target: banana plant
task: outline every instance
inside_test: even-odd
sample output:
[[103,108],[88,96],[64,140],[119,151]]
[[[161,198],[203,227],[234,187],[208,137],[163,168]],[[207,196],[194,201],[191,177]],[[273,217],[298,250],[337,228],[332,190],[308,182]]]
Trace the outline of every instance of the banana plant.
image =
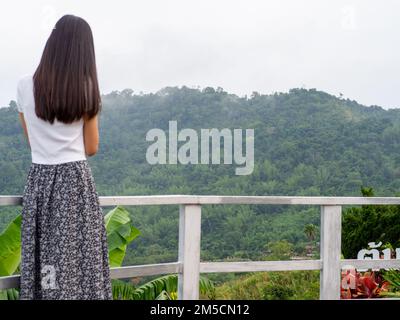
[[[113,298],[120,300],[177,300],[178,275],[174,274],[159,277],[144,284],[136,288],[133,284],[118,280],[114,280],[113,285]],[[209,294],[214,292],[215,288],[212,281],[200,275],[199,288],[201,294]]]
[[127,210],[121,206],[117,206],[106,214],[104,218],[107,232],[107,237],[109,256],[109,261],[110,267],[121,267],[125,256],[127,248],[130,242],[131,242],[141,233],[138,229],[131,225],[131,219]]
[[0,276],[8,276],[13,274],[17,269],[20,263],[21,247],[20,233],[21,223],[21,215],[18,215],[7,227],[1,235],[0,233]]
[[[4,231],[0,236],[0,276],[9,276],[15,273],[18,269],[20,263],[21,247],[20,233],[21,221],[21,215],[18,215],[7,227]],[[0,300],[19,300],[19,292],[17,289],[11,288],[12,289],[0,290]]]

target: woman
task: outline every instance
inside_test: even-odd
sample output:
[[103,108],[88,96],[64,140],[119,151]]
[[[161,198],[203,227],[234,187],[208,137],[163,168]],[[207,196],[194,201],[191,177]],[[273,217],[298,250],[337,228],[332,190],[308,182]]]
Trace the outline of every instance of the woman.
[[86,156],[92,156],[97,152],[99,140],[98,127],[98,114],[101,108],[101,101],[98,84],[93,39],[90,27],[86,21],[73,15],[65,15],[57,22],[45,46],[41,60],[33,76],[25,76],[18,82],[17,103],[20,119],[31,149],[32,161],[24,190],[21,232],[22,251],[21,256],[21,270],[20,299],[112,299],[108,257],[107,239],[103,216],[91,171]]

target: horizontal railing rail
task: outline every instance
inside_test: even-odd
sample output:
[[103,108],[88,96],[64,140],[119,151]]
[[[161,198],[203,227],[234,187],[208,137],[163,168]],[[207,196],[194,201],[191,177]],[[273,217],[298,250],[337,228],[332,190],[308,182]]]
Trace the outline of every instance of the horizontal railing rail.
[[[127,205],[131,206],[154,205],[204,204],[250,204],[255,205],[259,204],[282,205],[400,205],[400,197],[334,197],[312,196],[229,196],[201,195],[147,195],[143,196],[103,196],[99,197],[101,206]],[[0,206],[7,206],[22,205],[22,196],[8,196],[0,195]]]
[[[155,195],[151,196],[100,196],[100,206],[107,206],[123,205],[128,206],[159,205],[179,205],[179,237],[178,262],[143,265],[127,266],[116,268],[111,268],[111,278],[116,279],[123,279],[141,276],[169,274],[178,274],[178,299],[199,299],[199,281],[200,273],[276,271],[313,270],[320,270],[320,299],[340,299],[341,268],[348,265],[358,268],[377,269],[400,268],[400,260],[368,260],[340,259],[341,251],[341,236],[342,206],[351,205],[400,205],[400,197],[318,197],[296,196],[226,196],[204,195]],[[321,220],[320,259],[316,260],[262,261],[218,262],[200,262],[201,226],[201,205],[217,205],[218,204],[275,205],[318,205],[321,209]],[[19,286],[19,274],[0,278],[0,289],[15,288]],[[0,206],[17,206],[22,205],[22,196],[0,196]]]

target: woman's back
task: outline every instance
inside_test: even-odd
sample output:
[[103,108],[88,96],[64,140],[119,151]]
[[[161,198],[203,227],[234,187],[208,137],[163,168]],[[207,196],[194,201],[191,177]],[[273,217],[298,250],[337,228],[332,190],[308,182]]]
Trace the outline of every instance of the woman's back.
[[35,103],[33,87],[33,79],[31,75],[26,75],[19,80],[17,92],[17,101],[18,111],[23,113],[27,127],[32,156],[32,163],[45,164],[56,164],[74,161],[86,160],[83,132],[84,119],[81,119],[68,124],[55,120],[52,125],[49,121],[45,121],[36,116],[35,110]]

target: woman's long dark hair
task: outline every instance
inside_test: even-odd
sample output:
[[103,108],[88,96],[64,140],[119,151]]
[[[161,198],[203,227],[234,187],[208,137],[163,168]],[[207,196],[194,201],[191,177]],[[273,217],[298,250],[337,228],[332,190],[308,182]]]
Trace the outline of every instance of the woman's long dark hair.
[[98,82],[93,38],[90,26],[84,19],[73,15],[64,15],[56,24],[46,43],[41,60],[33,76],[35,105],[36,116],[53,124],[54,119],[64,123],[70,123],[81,118],[86,114],[90,119],[101,110],[101,100]]

